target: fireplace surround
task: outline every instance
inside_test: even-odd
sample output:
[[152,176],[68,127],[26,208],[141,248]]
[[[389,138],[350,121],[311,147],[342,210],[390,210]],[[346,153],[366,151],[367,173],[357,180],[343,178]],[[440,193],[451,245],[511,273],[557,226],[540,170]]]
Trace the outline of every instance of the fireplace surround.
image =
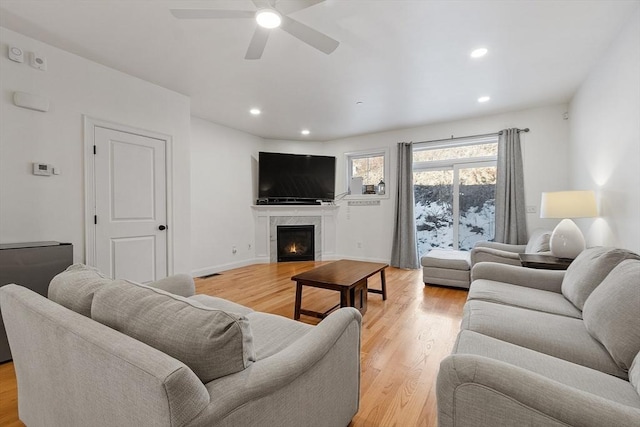
[[314,225],[314,244],[315,248],[314,261],[336,259],[336,218],[339,207],[334,205],[328,206],[301,206],[256,205],[252,206],[254,212],[256,237],[255,242],[256,262],[277,263],[277,225]]

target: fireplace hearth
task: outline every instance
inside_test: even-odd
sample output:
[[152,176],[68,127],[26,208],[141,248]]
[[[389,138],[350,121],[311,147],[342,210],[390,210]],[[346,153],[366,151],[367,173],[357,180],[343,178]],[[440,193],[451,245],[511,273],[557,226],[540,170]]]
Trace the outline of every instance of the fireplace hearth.
[[277,228],[277,262],[302,261],[311,261],[315,260],[315,229],[314,225],[279,225]]

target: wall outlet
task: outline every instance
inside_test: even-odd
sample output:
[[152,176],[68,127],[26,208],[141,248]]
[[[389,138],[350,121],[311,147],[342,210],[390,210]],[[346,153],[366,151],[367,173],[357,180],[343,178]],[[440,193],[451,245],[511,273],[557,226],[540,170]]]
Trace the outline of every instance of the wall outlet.
[[357,242],[357,248],[361,249],[362,247],[362,242]]
[[233,246],[232,249],[232,254],[236,254],[237,253],[237,249],[236,246]]
[[530,213],[535,214],[536,212],[536,206],[526,206],[526,213]]

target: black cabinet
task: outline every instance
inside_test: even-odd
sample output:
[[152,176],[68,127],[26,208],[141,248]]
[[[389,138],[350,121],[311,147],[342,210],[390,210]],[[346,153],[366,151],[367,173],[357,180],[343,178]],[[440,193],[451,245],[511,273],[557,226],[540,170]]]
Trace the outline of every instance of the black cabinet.
[[[64,270],[73,263],[73,246],[69,243],[49,242],[38,242],[7,244],[0,244],[0,287],[12,283],[24,286],[46,297],[49,284],[53,277]],[[4,326],[4,323],[0,315],[0,363],[11,359],[11,355]]]

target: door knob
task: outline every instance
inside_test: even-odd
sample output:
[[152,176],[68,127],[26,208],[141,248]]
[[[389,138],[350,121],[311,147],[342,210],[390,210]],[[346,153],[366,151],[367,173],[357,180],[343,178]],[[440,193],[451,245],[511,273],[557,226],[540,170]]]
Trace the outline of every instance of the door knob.
[[164,231],[167,227],[165,225],[161,225],[157,228],[161,231]]

